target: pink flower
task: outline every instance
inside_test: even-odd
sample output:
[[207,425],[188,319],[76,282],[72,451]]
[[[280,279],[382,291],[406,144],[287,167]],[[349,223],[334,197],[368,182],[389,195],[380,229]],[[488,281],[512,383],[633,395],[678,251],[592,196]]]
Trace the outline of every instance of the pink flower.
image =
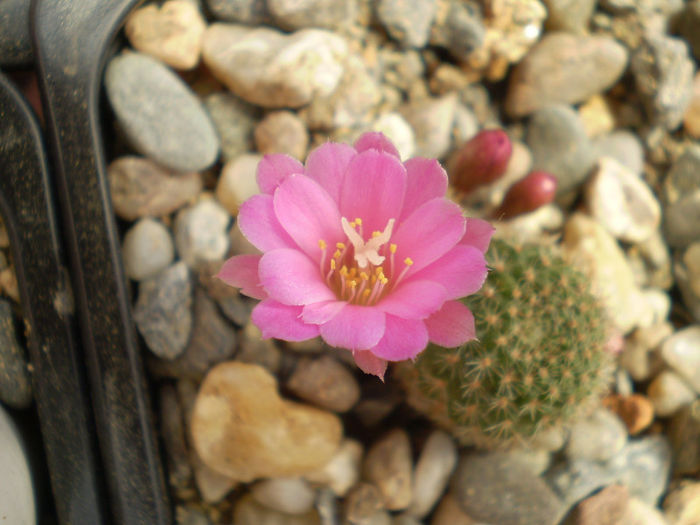
[[459,207],[445,198],[448,176],[436,160],[414,158],[402,163],[393,144],[380,133],[366,133],[352,146],[329,142],[310,152],[305,166],[287,155],[266,155],[259,164],[257,176],[261,194],[252,197],[241,206],[237,221],[242,232],[263,254],[234,256],[223,265],[218,277],[247,295],[262,300],[252,312],[252,321],[261,329],[263,337],[299,341],[319,336],[329,345],[349,349],[361,370],[383,378],[388,362],[415,358],[431,341],[445,347],[455,347],[475,337],[474,318],[468,308],[457,299],[479,291],[487,272],[484,256],[494,229],[485,221],[464,218]]

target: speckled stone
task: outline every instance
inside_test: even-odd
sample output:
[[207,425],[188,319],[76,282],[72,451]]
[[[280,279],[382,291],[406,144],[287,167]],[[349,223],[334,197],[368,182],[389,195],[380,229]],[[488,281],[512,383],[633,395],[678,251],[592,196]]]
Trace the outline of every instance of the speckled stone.
[[273,18],[276,26],[289,30],[293,30],[313,27],[331,29],[338,29],[353,23],[357,15],[358,7],[357,0],[345,0],[340,2],[336,0],[266,0],[267,9]]
[[324,355],[316,359],[308,358],[301,358],[286,384],[287,388],[302,399],[322,408],[336,412],[344,412],[350,410],[360,398],[360,389],[359,384],[350,370],[335,359],[328,355]]
[[257,25],[269,21],[269,16],[267,10],[267,0],[205,0],[206,5],[215,17],[220,20],[252,25]]
[[275,111],[267,114],[255,127],[254,134],[256,149],[262,154],[284,153],[303,161],[306,157],[309,140],[308,132],[304,123],[296,114],[290,111]]
[[202,265],[209,262],[223,259],[227,252],[229,245],[227,227],[230,221],[230,215],[218,202],[210,198],[204,198],[193,205],[183,209],[176,216],[174,228],[175,243],[178,255],[190,268],[197,269]]
[[223,160],[228,161],[252,150],[253,146],[253,131],[256,120],[258,118],[259,110],[231,93],[225,92],[216,92],[207,96],[204,100],[205,107],[214,125],[221,142],[221,151]]
[[365,478],[371,482],[378,488],[385,507],[390,510],[399,510],[407,508],[412,500],[413,467],[411,456],[411,448],[408,435],[404,429],[395,429],[382,437],[371,446],[366,455],[363,468]]
[[437,9],[437,0],[419,0],[408,3],[403,0],[379,0],[376,5],[376,12],[379,19],[391,37],[406,47],[420,48],[425,46],[428,41],[431,25]]

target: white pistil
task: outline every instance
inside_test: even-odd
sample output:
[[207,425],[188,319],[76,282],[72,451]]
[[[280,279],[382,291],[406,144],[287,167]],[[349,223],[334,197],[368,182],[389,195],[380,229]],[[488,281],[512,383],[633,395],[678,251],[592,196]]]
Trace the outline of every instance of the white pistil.
[[370,263],[378,266],[385,260],[384,256],[379,255],[378,250],[386,243],[390,240],[395,219],[389,219],[384,231],[373,237],[365,243],[361,235],[361,226],[360,233],[354,229],[353,225],[358,223],[358,219],[350,223],[345,217],[341,217],[341,223],[342,229],[347,236],[354,248],[354,258],[360,268],[365,268]]

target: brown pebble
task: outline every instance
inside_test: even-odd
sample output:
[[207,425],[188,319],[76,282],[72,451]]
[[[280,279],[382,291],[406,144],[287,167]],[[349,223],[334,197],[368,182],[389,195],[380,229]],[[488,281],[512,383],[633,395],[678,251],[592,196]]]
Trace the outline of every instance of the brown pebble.
[[652,403],[647,397],[640,394],[632,394],[628,396],[623,396],[619,394],[615,394],[607,397],[603,400],[603,404],[612,411],[616,413],[624,422],[630,435],[634,435],[638,434],[645,429],[652,423],[654,416],[654,411]]
[[346,367],[330,356],[324,355],[317,359],[306,358],[300,359],[294,372],[287,383],[287,387],[295,394],[301,398],[318,406],[336,412],[344,412],[351,409],[357,402],[360,396],[360,388],[354,376]]
[[580,502],[573,511],[572,525],[618,525],[626,513],[629,501],[629,492],[627,487],[619,485],[610,485],[594,495]]

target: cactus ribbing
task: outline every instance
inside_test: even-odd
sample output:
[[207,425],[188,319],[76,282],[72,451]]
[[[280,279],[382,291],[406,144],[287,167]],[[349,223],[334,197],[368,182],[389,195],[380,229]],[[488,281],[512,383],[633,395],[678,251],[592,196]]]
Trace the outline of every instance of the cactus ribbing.
[[611,356],[604,350],[606,334],[602,311],[588,290],[584,276],[572,268],[549,246],[536,245],[516,246],[501,240],[494,240],[487,255],[492,270],[481,292],[464,300],[475,314],[477,340],[450,350],[432,344],[421,354],[414,365],[402,364],[397,372],[408,391],[410,403],[440,424],[449,428],[464,441],[489,446],[529,440],[540,430],[568,420],[584,405],[598,398],[606,386]]

